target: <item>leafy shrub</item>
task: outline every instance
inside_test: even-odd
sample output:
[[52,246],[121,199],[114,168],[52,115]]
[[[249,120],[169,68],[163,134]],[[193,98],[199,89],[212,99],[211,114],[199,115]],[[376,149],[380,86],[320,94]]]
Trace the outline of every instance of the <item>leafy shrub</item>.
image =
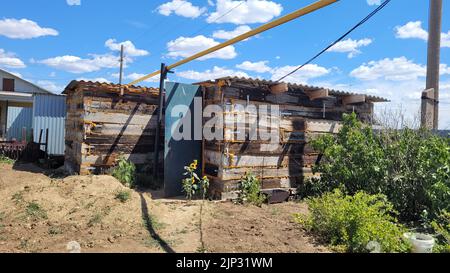
[[183,175],[188,176],[182,180],[182,187],[187,199],[190,200],[194,197],[200,197],[203,199],[205,199],[208,193],[209,185],[210,185],[209,180],[206,176],[200,179],[196,172],[198,167],[198,160],[193,160],[195,161],[189,165],[191,166],[186,166],[183,168],[187,171]]
[[127,190],[122,190],[118,192],[117,191],[115,198],[121,202],[124,203],[128,201],[131,197],[131,192]]
[[346,194],[352,195],[359,191],[364,191],[371,194],[385,194],[398,212],[402,220],[418,220],[422,212],[427,209],[434,218],[442,209],[449,209],[450,203],[450,144],[448,140],[435,136],[424,130],[415,131],[410,129],[396,130],[383,130],[379,132],[374,132],[371,127],[365,125],[358,121],[355,114],[343,116],[343,128],[336,136],[328,135],[320,137],[312,142],[313,148],[323,155],[323,161],[314,167],[314,172],[321,173],[321,179],[318,185],[316,180],[305,184],[298,190],[304,195],[311,195],[316,196],[334,189],[339,188]]
[[377,242],[381,247],[381,251],[386,252],[406,252],[409,248],[408,244],[402,238],[405,229],[400,225],[396,223],[396,219],[392,216],[395,214],[392,204],[389,203],[384,195],[370,195],[361,191],[352,196],[344,195],[340,190],[335,190],[334,192],[325,194],[321,197],[312,198],[307,201],[311,212],[310,216],[298,215],[295,216],[296,220],[303,225],[310,231],[322,237],[325,242],[330,244],[339,250],[349,252],[370,252],[367,248],[370,242]]
[[450,253],[450,213],[446,211],[444,211],[438,218],[431,223],[431,225],[440,238],[438,238],[438,243],[436,247],[436,252],[441,252]]
[[136,167],[134,164],[123,157],[120,157],[118,161],[117,166],[113,169],[112,176],[119,180],[122,184],[126,186],[131,188],[135,186],[136,176]]
[[261,183],[259,179],[254,175],[248,172],[244,177],[242,177],[239,183],[239,201],[242,203],[249,203],[257,206],[261,206],[266,200],[266,196],[262,193],[261,188]]

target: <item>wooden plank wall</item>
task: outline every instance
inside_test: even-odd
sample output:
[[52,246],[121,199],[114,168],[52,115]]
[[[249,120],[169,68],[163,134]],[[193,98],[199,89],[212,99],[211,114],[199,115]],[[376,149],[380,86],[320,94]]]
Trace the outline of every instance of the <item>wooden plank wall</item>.
[[[309,145],[312,139],[324,134],[333,134],[338,132],[342,126],[340,122],[344,113],[351,113],[355,111],[360,119],[368,121],[372,118],[373,103],[368,103],[353,105],[343,105],[341,98],[329,98],[318,100],[312,100],[303,92],[289,90],[285,93],[274,95],[267,90],[249,85],[230,84],[232,86],[223,86],[219,83],[218,85],[209,85],[204,87],[205,97],[204,105],[219,104],[225,109],[224,118],[224,140],[205,141],[204,148],[205,173],[211,180],[211,193],[219,198],[227,195],[223,193],[236,191],[241,177],[247,172],[251,172],[261,178],[263,189],[286,189],[293,190],[308,177],[313,176],[312,168],[319,158],[319,154]],[[274,119],[278,121],[279,141],[274,143],[258,140],[237,140],[237,133],[247,132],[255,125],[249,124],[249,120],[256,121],[255,117],[249,118],[248,113],[246,122],[236,122],[236,116],[243,113],[237,105],[245,106],[249,103],[255,105],[279,105],[280,113]],[[268,125],[266,123],[259,121],[260,124]]]
[[[66,143],[70,149],[66,149],[66,161],[75,166],[74,170],[83,175],[94,173],[101,173],[115,165],[119,157],[123,156],[137,165],[139,171],[145,172],[151,169],[155,149],[154,144],[156,133],[156,126],[157,92],[144,94],[138,93],[125,94],[122,98],[118,93],[105,91],[100,88],[98,90],[79,88],[68,94],[68,100],[69,109],[66,128],[67,133]],[[164,148],[164,128],[162,128],[160,136],[161,141],[160,151]],[[163,169],[163,153],[160,152],[160,173]]]

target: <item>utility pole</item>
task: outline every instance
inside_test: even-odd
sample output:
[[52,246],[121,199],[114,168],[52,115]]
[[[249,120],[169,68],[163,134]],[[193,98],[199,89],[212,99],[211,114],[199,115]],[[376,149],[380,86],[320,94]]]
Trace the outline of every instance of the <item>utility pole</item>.
[[119,81],[119,85],[121,86],[120,90],[122,96],[123,94],[123,89],[122,85],[123,75],[123,70],[124,54],[124,46],[122,43],[121,47],[120,58],[120,64]]
[[438,130],[439,126],[439,91],[440,69],[440,54],[441,40],[442,18],[442,0],[430,0],[429,30],[428,45],[427,77],[426,84],[426,90],[422,96],[422,126],[434,130]]

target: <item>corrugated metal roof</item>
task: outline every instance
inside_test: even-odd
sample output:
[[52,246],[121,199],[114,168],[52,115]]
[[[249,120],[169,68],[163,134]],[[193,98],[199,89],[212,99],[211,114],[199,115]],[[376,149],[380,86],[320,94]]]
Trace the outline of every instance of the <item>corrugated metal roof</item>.
[[156,88],[137,86],[130,86],[108,83],[97,82],[87,81],[79,81],[73,80],[65,89],[63,94],[67,94],[70,91],[72,91],[78,88],[93,89],[100,91],[116,93],[120,93],[122,87],[125,93],[130,93],[139,94],[146,93],[157,94],[160,90]]
[[[381,97],[364,94],[360,94],[342,91],[326,88],[299,84],[293,83],[287,83],[290,89],[296,89],[306,91],[321,90],[325,89],[328,90],[330,95],[339,97],[355,95],[365,95],[368,101],[375,102],[386,102],[390,101]],[[253,85],[258,86],[269,86],[279,84],[279,82],[268,80],[251,78],[239,77],[234,77],[228,76],[230,77],[224,77],[216,79],[215,81],[223,80],[233,82],[242,82]],[[211,81],[204,81],[197,84],[207,83],[211,83]]]

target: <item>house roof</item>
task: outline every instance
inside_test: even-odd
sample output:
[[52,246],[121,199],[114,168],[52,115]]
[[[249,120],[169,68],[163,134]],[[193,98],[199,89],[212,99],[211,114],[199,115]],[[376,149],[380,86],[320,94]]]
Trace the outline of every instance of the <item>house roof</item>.
[[[381,97],[364,94],[360,94],[342,91],[327,88],[312,86],[293,83],[287,83],[289,88],[293,90],[307,91],[324,90],[324,89],[329,91],[329,95],[332,96],[340,97],[358,95],[362,95],[366,96],[367,101],[374,102],[386,102],[390,101]],[[229,84],[236,83],[240,83],[249,84],[258,87],[264,87],[264,88],[279,84],[279,82],[269,80],[250,78],[238,77],[234,77],[228,76],[230,77],[225,77],[219,78],[214,81],[208,81],[197,83],[198,84],[216,82],[220,80],[228,81]]]
[[27,83],[28,84],[35,87],[36,88],[44,92],[45,93],[50,94],[54,94],[48,90],[45,89],[33,83],[22,78],[7,71],[0,68],[0,71],[8,75],[9,76]]
[[125,94],[141,94],[148,93],[154,95],[159,93],[159,89],[139,86],[130,86],[108,83],[97,82],[87,81],[79,81],[73,80],[75,81],[70,82],[63,92],[63,94],[67,94],[69,92],[73,91],[78,88],[82,88],[86,91],[96,91],[112,93],[120,93],[122,87]]

